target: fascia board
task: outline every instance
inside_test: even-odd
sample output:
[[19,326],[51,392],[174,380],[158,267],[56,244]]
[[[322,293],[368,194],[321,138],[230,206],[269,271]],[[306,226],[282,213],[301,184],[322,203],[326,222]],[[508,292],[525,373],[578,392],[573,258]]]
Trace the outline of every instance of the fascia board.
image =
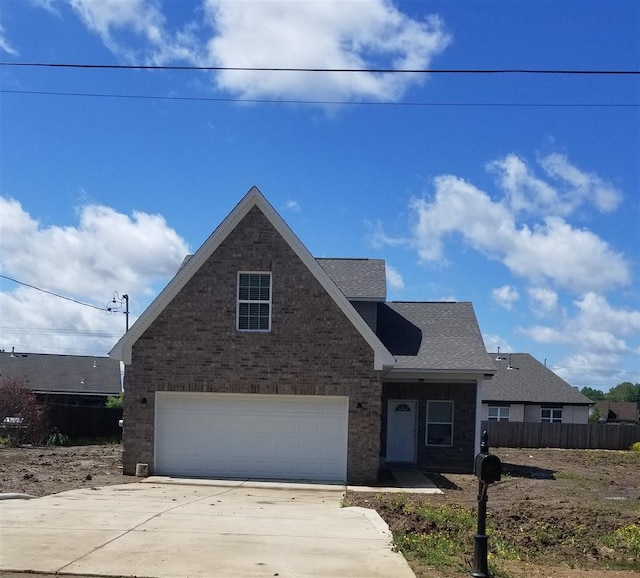
[[449,370],[435,369],[431,370],[401,369],[392,368],[384,377],[384,380],[389,382],[398,381],[414,381],[422,379],[431,382],[440,379],[467,381],[471,380],[480,382],[486,380],[490,372],[474,370]]
[[129,365],[132,360],[132,348],[135,343],[169,303],[173,299],[253,207],[257,206],[339,306],[374,351],[374,369],[381,371],[387,370],[395,364],[395,359],[349,302],[324,270],[276,211],[267,201],[258,188],[254,186],[250,190],[183,267],[178,272],[141,315],[126,334],[119,340],[109,353],[110,357],[118,359]]

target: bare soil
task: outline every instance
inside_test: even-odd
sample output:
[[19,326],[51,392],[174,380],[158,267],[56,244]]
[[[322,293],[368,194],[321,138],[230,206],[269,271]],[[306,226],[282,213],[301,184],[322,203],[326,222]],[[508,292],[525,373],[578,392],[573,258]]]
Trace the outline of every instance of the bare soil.
[[[520,560],[500,561],[499,565],[510,577],[597,578],[635,578],[640,570],[640,562],[624,544],[609,548],[600,538],[630,524],[640,525],[640,455],[629,452],[593,450],[521,449],[495,449],[494,453],[501,459],[503,466],[502,480],[489,487],[488,508],[491,524],[509,538],[520,554]],[[21,493],[40,496],[81,488],[136,482],[137,477],[122,475],[120,444],[93,446],[0,448],[0,493]],[[376,509],[394,532],[429,531],[428,525],[417,516],[398,506],[398,494],[348,492],[346,499],[350,504]],[[429,475],[445,492],[440,495],[409,494],[404,499],[413,504],[424,502],[456,505],[476,510],[478,484],[474,475]],[[468,575],[468,571],[447,572],[427,567],[414,560],[409,561],[418,578],[439,578]]]
[[[528,449],[497,449],[492,451],[502,460],[502,480],[489,486],[488,509],[491,524],[514,545],[521,559],[512,561],[499,561],[498,565],[512,577],[545,576],[557,578],[576,578],[602,576],[608,578],[636,577],[640,571],[640,562],[625,543],[610,547],[602,543],[602,536],[614,534],[615,530],[633,524],[640,525],[640,455],[631,452],[595,450]],[[387,495],[350,493],[346,496],[350,504],[373,508],[384,518],[393,532],[429,532],[429,524],[414,513],[410,515]],[[448,475],[431,477],[445,493],[441,495],[412,494],[409,499],[413,506],[422,502],[452,504],[475,510],[477,506],[478,480],[472,475]],[[409,561],[418,578],[431,578],[463,575],[467,572],[449,573],[422,566],[418,561]],[[471,547],[469,557],[465,562],[471,566],[473,551]],[[624,567],[627,571],[614,571]]]
[[10,448],[6,447],[0,448],[0,493],[21,493],[38,497],[70,490],[120,484],[139,481],[135,476],[123,476],[122,471],[122,449],[120,444],[62,447],[55,446]]

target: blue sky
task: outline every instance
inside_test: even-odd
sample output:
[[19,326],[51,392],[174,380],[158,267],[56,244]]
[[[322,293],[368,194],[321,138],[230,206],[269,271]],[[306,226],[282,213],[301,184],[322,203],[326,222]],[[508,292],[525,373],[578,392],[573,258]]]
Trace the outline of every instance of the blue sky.
[[[173,0],[0,0],[0,231],[0,271],[1,275],[103,308],[116,292],[129,294],[132,322],[173,275],[185,253],[195,251],[253,184],[258,187],[315,256],[384,258],[388,264],[390,300],[472,300],[488,350],[530,352],[574,385],[608,389],[622,381],[640,382],[640,169],[640,75],[325,73],[235,71],[90,69],[10,66],[6,63],[43,63],[266,68],[640,70],[640,3],[636,1],[494,1],[454,2]],[[0,349],[104,356],[124,329],[124,316],[77,304],[0,278]]]

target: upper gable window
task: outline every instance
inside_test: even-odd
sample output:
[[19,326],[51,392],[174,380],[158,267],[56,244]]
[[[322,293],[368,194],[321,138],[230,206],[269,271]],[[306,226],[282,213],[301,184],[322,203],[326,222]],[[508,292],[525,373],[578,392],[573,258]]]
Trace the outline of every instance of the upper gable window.
[[238,277],[237,329],[241,331],[270,331],[271,325],[271,273],[253,272],[239,272]]

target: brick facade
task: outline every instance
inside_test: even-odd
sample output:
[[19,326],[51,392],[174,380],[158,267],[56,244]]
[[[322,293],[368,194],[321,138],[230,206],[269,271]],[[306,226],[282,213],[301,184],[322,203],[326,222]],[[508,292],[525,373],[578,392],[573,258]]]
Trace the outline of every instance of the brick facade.
[[[393,399],[418,400],[417,433],[417,460],[415,465],[425,469],[436,470],[442,472],[472,472],[475,455],[476,395],[477,384],[473,383],[442,383],[438,384],[426,383],[383,383],[382,408],[381,455],[386,457],[387,417],[388,400]],[[454,401],[453,447],[426,446],[426,433],[427,401]]]
[[[380,452],[381,378],[373,369],[374,353],[369,345],[286,242],[257,207],[253,207],[244,218],[135,343],[132,352],[132,362],[125,370],[125,402],[123,442],[123,465],[125,474],[134,474],[136,463],[147,463],[153,473],[155,391],[246,393],[349,396],[349,408],[347,474],[349,481],[356,483],[373,482],[378,476]],[[267,333],[246,333],[236,331],[236,296],[238,271],[267,271],[272,273],[272,330]]]

